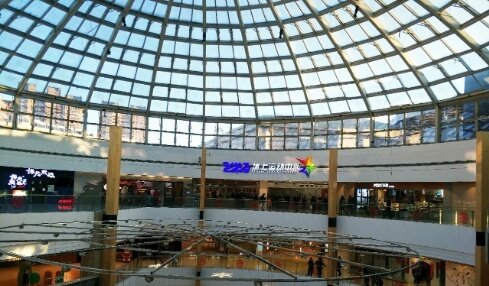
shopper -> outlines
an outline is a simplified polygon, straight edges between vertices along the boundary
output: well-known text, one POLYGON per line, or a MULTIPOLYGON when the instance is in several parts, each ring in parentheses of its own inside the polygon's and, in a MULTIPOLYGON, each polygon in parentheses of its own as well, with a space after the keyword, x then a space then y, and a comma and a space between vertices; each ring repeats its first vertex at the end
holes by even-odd
POLYGON ((260 210, 263 210, 261 211, 265 210, 266 202, 266 198, 264 193, 262 193, 260 197, 260 210))
POLYGON ((348 213, 349 215, 353 215, 355 211, 355 200, 353 196, 351 195, 350 195, 347 200, 348 208, 348 213))
POLYGON ((386 208, 386 212, 387 218, 391 219, 392 217, 392 202, 390 198, 391 197, 387 197, 386 208))
POLYGON ((312 257, 311 257, 308 262, 308 267, 307 276, 311 276, 313 275, 314 267, 314 262, 312 257))
POLYGON ((363 270, 364 280, 364 286, 370 286, 370 277, 368 275, 370 274, 370 270, 369 272, 368 268, 364 268, 363 270))
POLYGON ((316 204, 317 200, 315 196, 313 195, 310 200, 311 208, 312 213, 314 214, 316 211, 316 204))
POLYGON ((344 214, 345 210, 345 197, 342 195, 339 201, 340 207, 340 214, 344 214))
POLYGON ((341 270, 342 266, 342 261, 340 260, 342 260, 341 256, 338 256, 337 264, 336 269, 336 274, 337 276, 341 276, 342 274, 341 270))
POLYGON ((317 272, 317 277, 321 278, 322 276, 322 275, 324 264, 321 257, 318 257, 318 258, 315 263, 317 272))

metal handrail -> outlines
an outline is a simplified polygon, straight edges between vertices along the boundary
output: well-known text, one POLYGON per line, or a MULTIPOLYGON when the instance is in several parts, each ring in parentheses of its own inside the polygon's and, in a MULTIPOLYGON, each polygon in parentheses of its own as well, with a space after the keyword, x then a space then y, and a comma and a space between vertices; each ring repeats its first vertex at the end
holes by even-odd
MULTIPOLYGON (((416 221, 443 224, 474 226, 475 210, 467 209, 460 209, 432 206, 417 206, 413 204, 409 204, 390 209, 384 206, 344 204, 339 204, 337 211, 337 215, 386 219, 416 221)), ((0 213, 50 212, 57 211, 98 211, 104 209, 105 198, 103 193, 93 195, 80 193, 75 195, 29 194, 25 196, 13 196, 12 194, 0 193, 0 213)), ((320 200, 315 201, 274 199, 263 201, 258 198, 205 198, 205 208, 241 209, 245 210, 291 212, 328 215, 328 205, 326 201, 320 200)), ((124 195, 120 197, 120 209, 126 209, 146 207, 195 208, 199 207, 199 196, 180 197, 160 196, 152 196, 148 194, 124 195)))

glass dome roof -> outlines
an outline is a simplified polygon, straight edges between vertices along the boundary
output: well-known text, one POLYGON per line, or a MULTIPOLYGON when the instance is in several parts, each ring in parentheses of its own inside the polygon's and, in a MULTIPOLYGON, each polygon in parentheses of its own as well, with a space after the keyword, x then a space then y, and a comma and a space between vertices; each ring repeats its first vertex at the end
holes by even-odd
POLYGON ((243 120, 327 117, 354 113, 372 114, 379 111, 399 109, 415 105, 436 105, 442 101, 488 89, 489 37, 489 0, 411 0, 405 1, 383 0, 209 0, 152 0, 76 1, 8 0, 0 2, 0 88, 17 96, 26 95, 63 100, 85 108, 108 107, 131 109, 146 113, 193 118, 239 118, 243 120))

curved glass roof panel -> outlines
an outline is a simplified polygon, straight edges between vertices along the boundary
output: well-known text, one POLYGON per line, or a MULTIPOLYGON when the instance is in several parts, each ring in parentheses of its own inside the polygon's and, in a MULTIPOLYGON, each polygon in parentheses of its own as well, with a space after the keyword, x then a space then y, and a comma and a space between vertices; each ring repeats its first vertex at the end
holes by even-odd
POLYGON ((487 1, 465 0, 411 0, 403 1, 381 0, 167 0, 91 0, 83 1, 7 0, 0 3, 0 86, 18 97, 26 91, 43 98, 56 97, 90 108, 112 107, 146 111, 149 116, 155 114, 193 118, 228 118, 248 121, 290 118, 312 118, 400 109, 408 106, 434 104, 460 96, 488 89, 489 53, 489 5, 487 1))

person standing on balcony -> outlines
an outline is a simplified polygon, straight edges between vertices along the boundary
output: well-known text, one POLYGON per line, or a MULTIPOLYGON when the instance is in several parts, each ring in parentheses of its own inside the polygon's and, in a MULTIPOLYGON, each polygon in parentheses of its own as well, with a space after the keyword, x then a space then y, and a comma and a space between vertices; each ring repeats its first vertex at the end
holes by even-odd
POLYGON ((345 197, 342 195, 339 202, 340 208, 340 214, 344 214, 345 210, 344 211, 345 205, 345 197))
POLYGON ((125 205, 126 203, 126 199, 128 191, 128 189, 127 185, 125 185, 121 188, 120 195, 120 203, 121 205, 125 205))
POLYGON ((310 200, 311 205, 311 209, 312 213, 315 213, 316 211, 316 206, 317 200, 315 196, 313 195, 310 200))
POLYGON ((392 207, 391 209, 392 203, 390 198, 388 195, 386 203, 386 212, 387 218, 391 219, 392 217, 392 207))
POLYGON ((308 262, 308 267, 307 276, 311 276, 312 278, 314 267, 314 262, 312 257, 311 257, 308 262))
POLYGON ((341 270, 342 266, 342 262, 341 260, 342 260, 341 256, 338 256, 338 259, 336 269, 336 274, 339 278, 342 274, 341 270))
POLYGON ((266 198, 264 193, 262 193, 259 199, 260 199, 260 210, 264 211, 263 210, 265 209, 266 203, 266 198))
POLYGON ((315 263, 316 264, 317 276, 319 278, 323 277, 322 276, 322 275, 324 264, 321 257, 318 257, 318 258, 315 263))
POLYGON ((351 195, 350 195, 347 200, 348 208, 348 214, 353 215, 355 211, 355 200, 353 196, 351 195))

